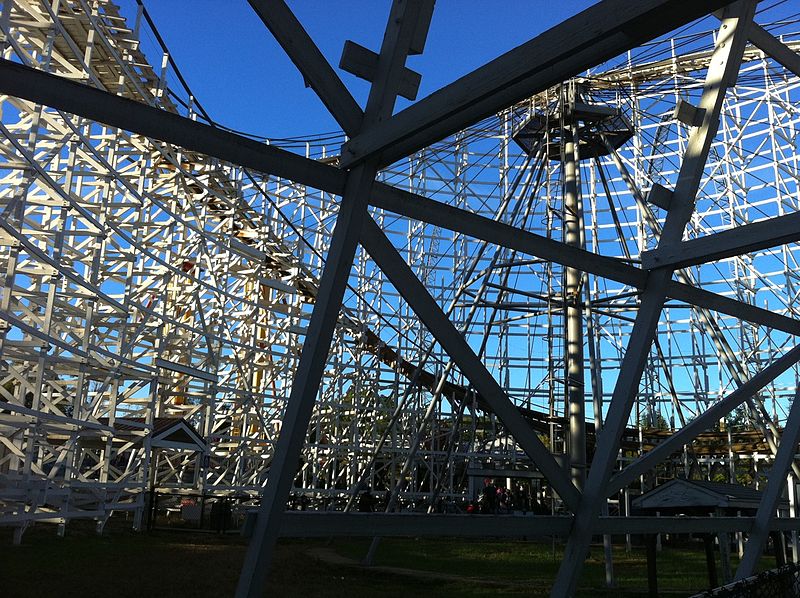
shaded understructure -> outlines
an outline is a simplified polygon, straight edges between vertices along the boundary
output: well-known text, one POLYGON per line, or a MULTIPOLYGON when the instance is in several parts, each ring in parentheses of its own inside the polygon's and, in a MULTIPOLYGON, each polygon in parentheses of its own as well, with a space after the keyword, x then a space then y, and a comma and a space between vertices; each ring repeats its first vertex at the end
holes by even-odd
MULTIPOLYGON (((414 98, 420 77, 404 64, 423 51, 434 2, 394 2, 384 45, 377 53, 348 41, 340 68, 372 82, 368 105, 360 107, 281 0, 250 1, 343 130, 328 136, 264 140, 235 133, 214 122, 194 97, 140 3, 127 21, 112 2, 18 0, 2 4, 0 215, 0 313, 5 323, 0 340, 0 522, 22 534, 29 524, 91 518, 101 527, 113 512, 128 511, 141 527, 151 491, 236 500, 262 509, 239 594, 257 596, 276 536, 352 534, 530 535, 532 529, 568 538, 568 555, 583 555, 593 533, 652 533, 678 527, 709 532, 708 521, 628 517, 630 499, 676 476, 759 486, 761 508, 752 517, 722 517, 713 525, 750 535, 739 577, 746 575, 771 528, 794 529, 797 361, 797 245, 800 201, 797 16, 748 2, 605 1, 396 114, 395 97, 414 98), (462 507, 479 496, 481 477, 494 470, 500 483, 538 502, 551 514, 534 522, 427 515, 442 501, 462 507), (384 498, 385 514, 328 513, 354 510, 354 498, 365 491, 384 498), (786 489, 792 518, 771 518, 786 489), (304 513, 283 514, 288 499, 311 507, 304 513)), ((582 558, 566 558, 553 595, 573 594, 582 558)))

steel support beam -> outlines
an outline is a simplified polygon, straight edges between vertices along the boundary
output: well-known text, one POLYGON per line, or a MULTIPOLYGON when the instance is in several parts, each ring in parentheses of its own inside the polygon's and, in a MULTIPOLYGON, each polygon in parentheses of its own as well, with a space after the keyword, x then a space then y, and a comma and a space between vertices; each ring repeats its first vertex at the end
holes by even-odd
MULTIPOLYGON (((571 518, 566 516, 544 516, 424 514, 398 513, 344 513, 288 511, 284 514, 280 533, 281 537, 368 537, 372 536, 391 537, 445 536, 454 537, 511 537, 564 536, 569 533, 571 518)), ((597 533, 621 535, 626 534, 749 532, 754 524, 754 517, 688 517, 600 516, 597 522, 597 533)), ((796 530, 797 519, 775 518, 768 524, 771 530, 796 530)))
MULTIPOLYGON (((378 182, 375 187, 370 202, 373 206, 450 230, 456 231, 494 244, 581 270, 640 289, 647 285, 647 272, 618 259, 600 255, 488 218, 378 182)), ((670 280, 667 289, 667 294, 675 299, 795 335, 800 334, 800 321, 710 292, 694 286, 670 280)))
POLYGON ((298 461, 318 391, 358 241, 359 231, 366 215, 366 199, 375 175, 375 169, 363 166, 351 171, 338 215, 307 334, 288 399, 262 499, 256 527, 248 548, 236 592, 237 598, 262 598, 281 519, 296 471, 298 461))
POLYGON ((646 269, 668 266, 676 269, 720 260, 777 246, 800 241, 800 211, 737 227, 718 233, 688 240, 676 245, 666 247, 662 250, 642 252, 642 265, 646 269))
POLYGON ((365 221, 361 236, 361 244, 452 359, 499 418, 517 442, 535 463, 565 503, 571 507, 578 504, 578 491, 534 431, 525 420, 480 359, 438 305, 375 222, 370 218, 365 221))
POLYGON ((800 55, 793 51, 758 24, 754 23, 748 35, 751 42, 785 68, 800 78, 800 55))
MULTIPOLYGON (((373 161, 358 166, 349 172, 306 338, 287 403, 269 474, 263 495, 255 530, 246 554, 236 593, 236 598, 259 598, 263 596, 267 577, 285 508, 310 421, 353 261, 361 229, 367 216, 367 206, 377 172, 377 166, 373 161)), ((391 115, 399 87, 399 79, 410 47, 414 41, 414 32, 425 0, 395 0, 392 6, 381 49, 376 78, 370 90, 362 127, 369 127, 391 115)))
POLYGON ((770 522, 774 519, 778 502, 784 489, 788 471, 795 457, 800 436, 800 389, 796 393, 781 438, 778 450, 769 473, 766 491, 763 493, 751 532, 746 544, 744 554, 737 569, 735 579, 740 580, 752 575, 762 552, 770 531, 770 522))
POLYGON ((779 376, 800 361, 800 344, 773 362, 725 397, 715 403, 694 419, 650 450, 632 462, 610 480, 606 495, 611 496, 651 469, 690 442, 698 435, 718 423, 720 419, 753 396, 779 376))
MULTIPOLYGON (((673 271, 670 267, 652 271, 641 297, 641 304, 621 365, 602 433, 599 438, 580 506, 577 510, 563 560, 551 592, 554 598, 574 595, 596 521, 607 496, 606 489, 618 455, 620 439, 628 420, 633 402, 637 393, 673 271)), ((707 74, 699 107, 705 111, 703 123, 692 130, 680 170, 671 205, 659 243, 659 248, 680 242, 686 225, 694 210, 695 199, 711 144, 718 130, 720 113, 727 88, 736 81, 747 37, 747 31, 755 11, 756 1, 738 2, 726 10, 707 74)))
POLYGON ((672 280, 667 283, 666 294, 670 297, 698 307, 728 315, 756 324, 791 334, 796 335, 800 332, 800 320, 796 319, 733 299, 681 282, 672 280))
POLYGON ((364 114, 342 81, 314 43, 290 9, 283 0, 248 0, 253 9, 272 34, 301 73, 308 86, 312 88, 331 114, 347 134, 351 136, 359 132, 364 114))
POLYGON ((390 164, 472 124, 624 52, 729 4, 733 0, 697 0, 688 4, 682 0, 642 0, 632 3, 627 0, 605 0, 576 15, 407 108, 372 130, 361 133, 343 147, 342 164, 351 166, 372 156, 380 156, 381 165, 390 164))
MULTIPOLYGON (((579 489, 583 487, 586 471, 586 431, 585 410, 583 306, 582 293, 583 271, 577 268, 567 267, 564 272, 565 308, 565 351, 566 411, 569 419, 568 451, 572 481, 579 489)), ((579 178, 579 149, 578 128, 571 113, 576 97, 574 85, 566 92, 571 96, 562 100, 562 111, 567 111, 569 123, 565 125, 563 140, 564 147, 562 159, 564 177, 563 218, 565 245, 584 249, 584 217, 579 178)))
POLYGON ((343 193, 347 173, 296 154, 205 124, 153 107, 4 59, 0 59, 0 93, 21 98, 93 120, 195 151, 264 173, 270 174, 336 194, 343 193))

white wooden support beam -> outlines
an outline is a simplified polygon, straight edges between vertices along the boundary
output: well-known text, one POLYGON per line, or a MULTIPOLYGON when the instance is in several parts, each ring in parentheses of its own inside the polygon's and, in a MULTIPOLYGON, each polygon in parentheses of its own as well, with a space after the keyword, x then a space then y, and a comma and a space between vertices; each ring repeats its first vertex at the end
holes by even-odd
POLYGON ((673 268, 681 268, 720 260, 777 246, 800 241, 800 212, 797 212, 737 227, 725 231, 693 239, 647 252, 642 253, 642 266, 647 269, 669 266, 673 268))
POLYGON ((698 0, 688 3, 683 0, 605 0, 576 15, 407 108, 372 130, 363 132, 348 142, 342 152, 342 166, 350 166, 372 155, 382 155, 380 163, 386 165, 411 154, 496 112, 580 73, 626 51, 731 3, 732 0, 698 0))
MULTIPOLYGON (((339 67, 348 72, 360 78, 370 82, 374 81, 378 68, 378 54, 348 39, 344 45, 343 52, 340 60, 339 67)), ((421 74, 403 66, 400 77, 398 94, 406 99, 415 100, 421 80, 421 74)))
POLYGON ((578 492, 549 450, 544 445, 473 350, 389 241, 373 219, 369 218, 365 221, 361 236, 361 244, 452 359, 457 363, 462 373, 468 378, 479 394, 483 397, 517 442, 533 461, 565 503, 573 509, 578 505, 578 492))
POLYGON ((164 369, 196 378, 215 384, 218 382, 218 376, 186 365, 177 363, 159 358, 158 358, 153 362, 155 367, 164 369))
POLYGON ((309 36, 290 9, 283 0, 249 0, 250 5, 300 71, 305 80, 314 91, 345 132, 349 135, 354 135, 360 128, 363 117, 363 112, 341 80, 309 36))
POLYGON ((768 476, 767 487, 762 496, 751 531, 746 544, 744 554, 737 569, 735 578, 737 581, 753 575, 756 566, 760 558, 771 527, 770 523, 775 517, 776 509, 784 488, 787 474, 796 455, 800 436, 800 389, 795 395, 781 438, 779 447, 768 476))

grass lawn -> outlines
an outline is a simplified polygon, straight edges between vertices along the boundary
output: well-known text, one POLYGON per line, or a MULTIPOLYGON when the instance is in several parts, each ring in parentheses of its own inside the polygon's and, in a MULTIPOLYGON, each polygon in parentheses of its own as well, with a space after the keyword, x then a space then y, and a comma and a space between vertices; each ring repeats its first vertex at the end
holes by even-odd
MULTIPOLYGON (((0 528, 0 596, 6 598, 94 596, 179 598, 232 596, 247 543, 239 537, 171 531, 136 534, 119 525, 109 527, 104 536, 96 536, 90 526, 73 521, 65 538, 56 537, 54 527, 41 524, 26 531, 22 546, 11 546, 11 530, 0 528)), ((332 564, 325 554, 361 560, 370 542, 366 539, 337 539, 330 543, 324 540, 281 541, 269 581, 269 596, 296 595, 302 598, 329 597, 473 596, 546 595, 561 559, 561 547, 546 543, 458 539, 383 539, 375 565, 454 575, 457 579, 404 575, 399 572, 332 564)), ((646 596, 646 566, 643 550, 636 549, 630 554, 615 548, 615 568, 619 589, 605 591, 602 547, 594 546, 583 577, 581 596, 646 596)), ((666 547, 659 555, 659 589, 685 595, 705 588, 705 562, 701 544, 678 548, 666 547)))
MULTIPOLYGON (((563 544, 501 540, 439 539, 396 539, 383 539, 375 560, 375 565, 417 569, 508 581, 527 584, 532 588, 549 588, 562 560, 563 544)), ((593 545, 583 572, 582 581, 586 596, 646 596, 647 580, 646 558, 644 548, 634 546, 630 553, 625 552, 624 546, 614 545, 613 555, 616 589, 610 590, 605 587, 605 569, 602 546, 593 545)), ((686 542, 678 547, 666 546, 657 556, 659 590, 685 596, 708 588, 706 563, 702 542, 686 542)), ((360 560, 366 554, 370 541, 337 539, 332 546, 341 554, 360 560)), ((774 559, 764 557, 761 564, 764 569, 775 567, 774 559)), ((731 556, 731 566, 734 572, 739 560, 734 552, 731 556)), ((718 579, 722 580, 721 562, 716 552, 718 579)))

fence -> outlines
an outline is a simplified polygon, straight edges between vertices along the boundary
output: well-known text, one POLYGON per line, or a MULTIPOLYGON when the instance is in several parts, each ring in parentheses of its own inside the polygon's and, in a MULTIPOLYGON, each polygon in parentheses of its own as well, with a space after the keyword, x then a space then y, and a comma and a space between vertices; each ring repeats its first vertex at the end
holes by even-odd
POLYGON ((690 598, 789 598, 800 597, 800 563, 791 563, 776 569, 769 570, 733 583, 700 593, 696 594, 690 598))

